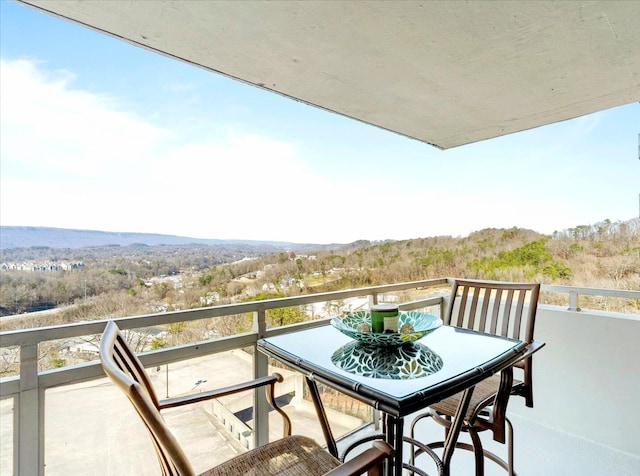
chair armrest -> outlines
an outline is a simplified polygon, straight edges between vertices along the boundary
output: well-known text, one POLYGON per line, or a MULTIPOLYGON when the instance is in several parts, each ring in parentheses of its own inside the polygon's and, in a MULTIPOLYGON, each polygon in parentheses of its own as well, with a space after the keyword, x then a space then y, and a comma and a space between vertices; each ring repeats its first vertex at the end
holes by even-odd
MULTIPOLYGON (((360 475, 376 467, 381 468, 383 462, 393 454, 393 450, 390 445, 383 441, 375 441, 370 448, 338 467, 325 474, 325 476, 355 476, 360 475)), ((382 470, 378 472, 372 472, 369 474, 382 474, 382 470)))
POLYGON ((499 387, 495 395, 491 412, 491 422, 493 437, 494 440, 501 443, 505 443, 506 433, 505 429, 506 413, 509 397, 510 397, 513 385, 513 366, 509 366, 501 371, 499 387))
POLYGON ((263 377, 242 383, 222 388, 179 397, 162 400, 159 403, 159 410, 181 406, 187 404, 191 404, 209 400, 257 388, 268 385, 272 386, 277 382, 283 382, 281 374, 275 373, 272 375, 263 377))
POLYGON ((191 404, 213 399, 261 387, 269 387, 265 390, 268 401, 275 411, 279 413, 283 420, 283 437, 291 435, 291 421, 289 417, 278 405, 275 398, 275 382, 283 382, 283 377, 279 373, 275 373, 269 376, 262 377, 246 382, 214 390, 207 391, 185 396, 162 400, 158 404, 159 410, 181 406, 187 404, 191 404))
POLYGON ((537 341, 533 340, 528 346, 526 351, 523 355, 519 361, 521 362, 522 361, 530 357, 536 352, 546 345, 546 343, 545 342, 537 341))
POLYGON ((533 397, 532 360, 532 355, 545 346, 545 343, 540 341, 532 341, 528 346, 525 352, 519 361, 514 364, 514 366, 523 370, 524 374, 524 381, 516 385, 512 389, 512 394, 524 397, 527 407, 533 407, 533 397))

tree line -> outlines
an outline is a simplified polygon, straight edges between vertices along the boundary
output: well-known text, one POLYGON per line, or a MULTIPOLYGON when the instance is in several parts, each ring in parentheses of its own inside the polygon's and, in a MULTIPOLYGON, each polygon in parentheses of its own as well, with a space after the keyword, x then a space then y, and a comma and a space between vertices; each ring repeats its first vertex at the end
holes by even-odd
MULTIPOLYGON (((367 241, 297 254, 284 251, 246 256, 220 251, 214 246, 107 247, 75 250, 43 249, 15 249, 11 258, 83 259, 84 269, 52 273, 0 272, 0 309, 6 317, 0 318, 0 330, 6 330, 189 309, 252 300, 258 300, 442 277, 460 277, 512 281, 531 281, 600 288, 640 289, 640 220, 634 219, 624 223, 605 221, 599 224, 571 229, 546 235, 520 228, 480 230, 465 237, 439 236, 418 239, 372 243, 367 241), (30 312, 44 308, 51 309, 47 314, 30 312)), ((141 347, 151 340, 153 348, 248 331, 252 328, 252 315, 240 315, 168 327, 163 335, 153 337, 153 332, 136 336, 141 347)), ((271 327, 303 321, 313 315, 312 307, 268 310, 266 319, 271 327)), ((610 299, 605 303, 586 297, 580 302, 585 307, 634 313, 640 311, 640 301, 610 299)), ((43 367, 73 363, 70 356, 63 357, 53 343, 43 354, 43 367)), ((562 296, 542 294, 540 302, 563 305, 562 296)), ((340 312, 341 303, 326 303, 326 312, 340 312)))
POLYGON ((245 257, 208 245, 100 247, 76 250, 65 250, 45 248, 12 250, 10 258, 59 260, 80 259, 86 264, 84 269, 52 273, 2 272, 0 286, 0 314, 5 315, 20 314, 46 309, 65 308, 63 319, 78 320, 103 317, 116 313, 128 315, 200 307, 206 304, 235 302, 250 299, 266 291, 277 297, 450 276, 495 280, 553 282, 570 285, 630 289, 640 289, 640 219, 624 222, 604 221, 593 225, 570 228, 549 236, 521 228, 480 230, 465 237, 443 236, 377 243, 365 242, 300 255, 285 251, 245 257))

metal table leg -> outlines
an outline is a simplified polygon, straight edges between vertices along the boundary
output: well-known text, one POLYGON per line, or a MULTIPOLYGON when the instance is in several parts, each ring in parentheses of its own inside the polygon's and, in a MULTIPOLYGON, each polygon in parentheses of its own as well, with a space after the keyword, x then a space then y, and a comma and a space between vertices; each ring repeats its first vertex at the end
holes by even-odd
MULTIPOLYGON (((437 466, 439 475, 446 476, 450 476, 450 464, 464 421, 464 417, 469 407, 474 388, 473 386, 464 391, 461 398, 450 426, 447 428, 445 441, 426 444, 416 440, 412 436, 403 438, 411 447, 411 452, 409 462, 404 466, 411 472, 408 474, 427 474, 415 467, 415 458, 420 455, 425 453, 433 459, 437 466), (441 458, 433 451, 436 448, 443 448, 443 453, 441 458)), ((419 418, 428 417, 428 413, 419 418)))
POLYGON ((445 439, 442 461, 443 465, 442 476, 450 476, 450 463, 463 424, 464 418, 469 406, 473 392, 475 387, 470 387, 464 391, 456 412, 454 419, 445 439))
POLYGON ((327 444, 327 448, 330 454, 339 459, 336 441, 332 433, 324 407, 321 400, 319 391, 315 382, 308 377, 305 377, 308 385, 314 406, 319 419, 325 440, 327 444))
MULTIPOLYGON (((404 418, 400 418, 384 413, 383 423, 385 439, 394 449, 394 458, 386 464, 386 475, 391 476, 402 476, 403 465, 404 418)), ((441 476, 450 476, 450 464, 457 441, 463 424, 464 418, 470 403, 474 387, 470 387, 464 391, 451 426, 448 431, 443 447, 442 466, 441 476)), ((319 419, 328 450, 334 457, 339 458, 336 442, 331 430, 327 416, 322 403, 317 385, 311 378, 305 377, 309 388, 314 406, 319 419)))
POLYGON ((400 418, 394 417, 385 413, 383 419, 383 425, 385 438, 386 442, 392 446, 394 450, 394 454, 386 466, 386 474, 389 476, 399 476, 402 474, 403 464, 403 434, 404 418, 400 418))

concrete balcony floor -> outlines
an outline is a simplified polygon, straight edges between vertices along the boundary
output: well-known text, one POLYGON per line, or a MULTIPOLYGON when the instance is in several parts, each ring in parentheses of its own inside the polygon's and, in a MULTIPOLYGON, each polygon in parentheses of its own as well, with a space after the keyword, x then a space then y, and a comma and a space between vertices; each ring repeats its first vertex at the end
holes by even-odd
MULTIPOLYGON (((514 466, 518 476, 541 476, 552 475, 575 476, 633 476, 640 475, 640 458, 589 441, 584 439, 543 426, 533 421, 513 414, 510 418, 514 426, 515 446, 514 466)), ((453 455, 451 476, 465 476, 474 474, 474 461, 472 452, 457 449, 453 455)), ((442 428, 437 424, 425 419, 418 427, 419 441, 436 441, 442 438, 442 428)), ((483 446, 502 457, 506 457, 506 446, 493 441, 490 433, 486 432, 482 436, 483 446)), ((488 476, 503 476, 508 473, 494 463, 486 459, 484 473, 488 476)), ((433 470, 426 456, 421 456, 425 468, 430 475, 433 470)), ((459 441, 471 442, 467 435, 462 434, 459 441)))
MULTIPOLYGON (((105 380, 77 384, 72 388, 51 389, 49 415, 52 419, 51 423, 64 421, 66 425, 55 425, 49 429, 47 474, 74 474, 88 460, 99 463, 107 474, 156 474, 155 457, 147 434, 126 400, 105 380), (118 426, 119 433, 127 435, 126 444, 110 443, 113 452, 107 451, 99 444, 101 435, 109 434, 108 427, 118 426), (73 440, 94 442, 73 452, 74 444, 69 439, 68 428, 73 428, 73 440), (68 403, 80 391, 84 397, 74 401, 74 412, 68 413, 68 403), (103 409, 96 413, 96 404, 103 409)), ((530 419, 511 413, 510 418, 515 428, 515 465, 518 476, 562 475, 567 476, 640 476, 640 458, 542 425, 530 419)), ((188 411, 169 411, 166 417, 191 459, 198 472, 243 452, 242 446, 201 405, 188 411)), ((324 442, 319 423, 310 401, 298 406, 288 405, 284 408, 292 419, 294 433, 310 436, 320 443, 324 442)), ((472 453, 456 449, 452 464, 452 476, 474 475, 474 465, 472 453)), ((442 427, 425 418, 418 428, 418 440, 427 442, 442 439, 442 427)), ((354 422, 345 421, 344 415, 328 410, 335 436, 349 432, 354 422)), ((494 442, 488 432, 482 435, 485 447, 501 456, 506 455, 506 446, 494 442)), ((354 439, 372 433, 373 429, 369 425, 339 442, 339 448, 344 448, 354 439)), ((502 476, 507 473, 488 460, 485 466, 486 476, 502 476)), ((271 439, 279 438, 282 431, 279 418, 271 418, 271 439)), ((426 456, 421 456, 417 465, 433 475, 435 467, 426 456)), ((519 401, 509 402, 523 415, 527 411, 519 401)), ((10 464, 0 466, 0 475, 10 475, 10 464)), ((8 433, 2 437, 3 445, 12 441, 8 433)), ((9 431, 11 425, 1 425, 4 431, 9 431)), ((460 440, 469 441, 467 435, 462 434, 460 440)), ((2 451, 7 457, 11 451, 2 451)), ((406 426, 412 418, 408 416, 406 426)))
MULTIPOLYGON (((517 415, 509 415, 514 428, 515 473, 519 476, 640 476, 640 458, 542 425, 531 420, 517 415)), ((303 434, 313 437, 320 443, 324 443, 314 411, 310 408, 306 411, 297 411, 291 408, 285 409, 292 416, 294 433, 303 434)), ((468 451, 457 449, 453 455, 451 476, 472 476, 475 470, 473 454, 468 451)), ((419 440, 426 442, 442 440, 442 427, 425 418, 417 427, 419 440)), ((484 447, 502 457, 506 457, 506 445, 494 442, 489 431, 481 436, 484 447)), ((375 433, 371 425, 337 442, 340 452, 358 438, 375 433)), ((489 460, 485 460, 485 476, 504 476, 508 473, 489 460)), ((418 466, 430 475, 436 475, 435 466, 427 456, 420 456, 418 466)), ((468 435, 462 433, 459 441, 470 442, 468 435)), ((344 431, 344 427, 333 425, 334 432, 344 431)), ((411 421, 412 416, 407 418, 405 426, 411 421)), ((364 443, 362 449, 366 448, 369 443, 364 443)))
MULTIPOLYGON (((515 469, 518 476, 640 476, 640 458, 539 424, 529 419, 516 415, 509 415, 514 428, 515 469)), ((310 436, 320 443, 324 443, 316 415, 310 404, 304 409, 295 409, 289 406, 285 408, 293 420, 293 433, 310 436)), ((475 468, 472 452, 457 449, 453 455, 451 476, 469 476, 474 474, 475 468)), ((442 427, 425 418, 418 426, 418 440, 426 442, 436 441, 442 439, 442 427)), ((506 457, 506 445, 494 442, 489 431, 481 435, 484 447, 502 457, 506 457)), ((364 436, 375 433, 371 425, 337 442, 340 452, 353 441, 364 436)), ((489 460, 485 460, 485 476, 504 476, 508 473, 489 460)), ((436 475, 435 466, 427 456, 420 456, 418 466, 431 475, 436 475)), ((277 438, 281 429, 278 424, 279 419, 272 420, 276 425, 271 432, 272 438, 277 438)), ((336 434, 348 430, 344 425, 333 423, 332 428, 336 434)), ((468 435, 462 433, 459 441, 470 442, 468 435)), ((405 426, 409 425, 412 417, 407 417, 405 426)), ((366 442, 361 448, 368 447, 366 442)))

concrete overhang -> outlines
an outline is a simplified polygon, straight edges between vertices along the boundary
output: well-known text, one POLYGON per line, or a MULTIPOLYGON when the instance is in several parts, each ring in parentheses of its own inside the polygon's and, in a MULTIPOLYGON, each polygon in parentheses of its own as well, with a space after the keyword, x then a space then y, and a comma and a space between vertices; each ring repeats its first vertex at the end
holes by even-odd
POLYGON ((450 2, 398 1, 258 1, 20 0, 26 4, 149 49, 260 87, 445 149, 540 126, 640 100, 640 1, 454 1, 450 2))

